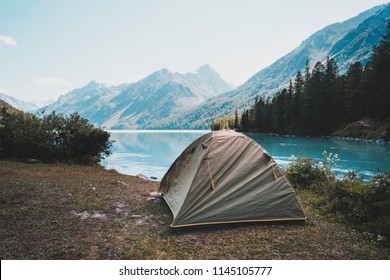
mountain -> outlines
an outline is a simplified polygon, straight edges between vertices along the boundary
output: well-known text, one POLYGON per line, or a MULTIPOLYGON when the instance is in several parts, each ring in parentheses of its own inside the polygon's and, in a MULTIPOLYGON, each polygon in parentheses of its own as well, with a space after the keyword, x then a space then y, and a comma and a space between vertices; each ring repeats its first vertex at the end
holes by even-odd
MULTIPOLYGON (((228 91, 232 89, 231 85, 224 81, 216 71, 209 65, 205 64, 198 69, 194 72, 190 72, 182 76, 184 80, 185 80, 190 84, 194 85, 199 88, 208 91, 211 95, 215 95, 215 93, 222 93, 228 91)), ((181 74, 175 73, 179 75, 181 74)))
POLYGON ((125 84, 118 86, 112 86, 95 82, 91 82, 84 87, 72 91, 60 97, 56 102, 40 109, 37 112, 43 111, 48 112, 55 111, 59 113, 69 114, 76 111, 96 124, 111 129, 137 129, 150 127, 161 120, 191 109, 208 99, 227 91, 231 90, 231 86, 221 78, 219 74, 209 65, 204 65, 197 70, 186 74, 177 73, 173 73, 166 69, 159 70, 153 73, 142 80, 132 84, 125 84))
POLYGON ((50 98, 49 99, 43 100, 38 100, 36 99, 31 101, 31 103, 32 103, 38 107, 38 108, 42 108, 43 107, 51 104, 55 102, 57 100, 50 98))
POLYGON ((298 71, 304 71, 306 60, 310 62, 312 68, 317 61, 325 62, 327 56, 335 58, 341 74, 345 73, 352 62, 359 61, 364 65, 372 54, 373 47, 377 45, 381 36, 385 33, 387 24, 390 19, 390 4, 377 6, 362 13, 355 17, 340 23, 330 25, 315 33, 301 43, 298 47, 269 66, 255 74, 246 82, 236 89, 210 99, 193 109, 179 115, 171 116, 149 127, 152 128, 202 129, 209 128, 213 119, 233 114, 236 109, 243 109, 251 105, 256 96, 271 96, 288 85, 290 79, 293 79, 298 71))
POLYGON ((58 113, 66 114, 68 115, 76 111, 82 115, 86 117, 91 114, 95 113, 98 110, 108 102, 115 96, 119 94, 122 90, 126 88, 126 84, 115 86, 110 85, 102 83, 99 83, 95 81, 92 81, 85 86, 81 88, 73 90, 66 94, 59 97, 57 101, 41 108, 36 112, 40 113, 44 111, 44 112, 49 113, 55 111, 58 113))
POLYGON ((33 112, 38 109, 38 106, 32 103, 28 102, 22 101, 14 97, 1 93, 0 94, 0 100, 2 100, 4 101, 13 107, 17 109, 21 110, 25 112, 33 112))

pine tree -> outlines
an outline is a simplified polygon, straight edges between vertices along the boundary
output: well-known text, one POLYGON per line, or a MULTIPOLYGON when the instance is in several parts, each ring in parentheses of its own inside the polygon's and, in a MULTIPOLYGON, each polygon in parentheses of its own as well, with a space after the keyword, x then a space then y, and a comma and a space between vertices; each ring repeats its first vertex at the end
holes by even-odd
POLYGON ((235 114, 234 125, 234 129, 235 131, 239 131, 239 123, 238 112, 236 108, 235 114))
POLYGON ((376 117, 381 118, 390 118, 390 78, 390 22, 388 22, 387 33, 382 37, 378 46, 374 48, 373 53, 372 63, 373 77, 373 87, 376 103, 376 117))
POLYGON ((306 86, 303 95, 303 126, 305 133, 316 135, 320 134, 322 131, 321 125, 323 122, 323 110, 325 105, 324 94, 325 87, 324 84, 324 67, 321 62, 317 62, 313 69, 311 78, 306 86))
POLYGON ((248 110, 244 110, 242 114, 241 120, 241 124, 242 132, 248 132, 249 129, 248 124, 249 113, 248 110))
POLYGON ((285 127, 284 131, 291 131, 292 119, 293 101, 293 87, 292 82, 290 79, 289 87, 286 94, 285 105, 284 104, 285 110, 284 119, 285 127))
POLYGON ((337 125, 337 115, 339 114, 338 105, 339 99, 338 101, 337 85, 338 71, 338 67, 336 61, 332 58, 327 57, 327 60, 325 70, 325 75, 324 79, 326 90, 324 91, 323 102, 324 103, 320 104, 322 132, 327 134, 333 131, 337 125))
POLYGON ((309 81, 311 77, 310 72, 310 67, 309 60, 307 60, 305 64, 305 72, 304 83, 307 84, 308 84, 309 81))
POLYGON ((376 111, 375 109, 377 101, 376 99, 374 85, 374 76, 373 65, 372 61, 368 61, 364 68, 361 85, 362 95, 361 101, 359 107, 362 108, 362 115, 366 117, 375 117, 376 111))
POLYGON ((294 94, 292 102, 291 123, 292 128, 297 131, 298 130, 302 127, 303 123, 303 117, 302 113, 303 113, 302 109, 304 105, 303 104, 303 92, 304 82, 302 78, 302 75, 300 71, 298 71, 294 81, 294 94))
POLYGON ((271 114, 272 122, 272 131, 275 132, 280 133, 282 125, 280 116, 282 112, 281 104, 280 99, 280 92, 278 92, 274 97, 271 104, 272 106, 272 116, 271 114))
POLYGON ((356 120, 363 116, 362 112, 364 108, 360 108, 362 99, 361 94, 362 72, 362 67, 360 62, 356 62, 349 67, 346 77, 344 93, 343 98, 343 102, 344 122, 348 123, 356 120))
POLYGON ((265 103, 263 99, 261 98, 259 98, 257 102, 254 104, 255 116, 255 130, 259 132, 264 132, 266 125, 264 119, 265 121, 265 113, 266 115, 265 108, 265 103))

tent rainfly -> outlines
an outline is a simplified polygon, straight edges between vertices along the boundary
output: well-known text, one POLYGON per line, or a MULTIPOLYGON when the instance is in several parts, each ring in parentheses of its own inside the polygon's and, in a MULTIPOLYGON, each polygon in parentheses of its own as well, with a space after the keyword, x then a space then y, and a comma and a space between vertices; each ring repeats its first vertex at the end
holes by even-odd
POLYGON ((173 214, 173 221, 170 227, 180 227, 200 225, 247 222, 276 221, 293 221, 306 220, 306 217, 291 185, 285 176, 281 173, 272 157, 256 142, 243 134, 232 131, 219 131, 209 133, 202 136, 189 145, 175 161, 162 179, 159 189, 173 214))

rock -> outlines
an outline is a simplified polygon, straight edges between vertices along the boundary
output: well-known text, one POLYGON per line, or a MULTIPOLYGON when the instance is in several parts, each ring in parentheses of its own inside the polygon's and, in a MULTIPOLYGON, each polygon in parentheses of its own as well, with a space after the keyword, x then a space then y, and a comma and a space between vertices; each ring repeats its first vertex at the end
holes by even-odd
POLYGON ((161 193, 157 191, 152 191, 154 192, 150 192, 149 195, 153 197, 160 197, 161 195, 161 193))
POLYGON ((107 219, 107 215, 103 213, 97 212, 94 211, 91 215, 90 217, 92 218, 103 219, 103 220, 107 219))
POLYGON ((71 215, 72 214, 80 218, 81 219, 86 219, 90 217, 90 213, 88 213, 88 211, 79 212, 73 211, 71 211, 71 215))
POLYGON ((120 184, 126 186, 130 186, 130 185, 126 183, 121 181, 117 181, 117 184, 120 184))
POLYGON ((116 213, 120 213, 126 216, 129 215, 130 211, 130 210, 126 208, 129 205, 125 202, 116 202, 112 205, 116 207, 115 208, 116 213))
POLYGON ((141 179, 149 181, 149 178, 143 174, 138 174, 135 176, 141 179))
POLYGON ((128 206, 129 205, 125 202, 115 202, 113 205, 117 208, 124 208, 128 206))
POLYGON ((114 173, 118 173, 118 171, 112 168, 110 169, 108 169, 108 171, 114 173))
POLYGON ((99 211, 94 211, 91 213, 90 213, 87 211, 80 212, 72 211, 71 210, 71 214, 72 214, 77 217, 78 217, 83 220, 86 219, 90 218, 94 218, 106 220, 107 219, 107 215, 106 214, 99 211))

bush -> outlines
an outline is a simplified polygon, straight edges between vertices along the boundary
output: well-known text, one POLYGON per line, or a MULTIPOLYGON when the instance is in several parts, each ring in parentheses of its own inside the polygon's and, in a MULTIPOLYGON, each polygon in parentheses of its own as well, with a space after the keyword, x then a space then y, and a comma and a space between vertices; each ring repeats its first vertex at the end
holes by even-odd
POLYGON ((47 162, 55 161, 81 163, 86 164, 93 163, 97 163, 106 156, 110 154, 110 150, 112 143, 109 139, 110 134, 102 129, 94 127, 87 119, 83 118, 77 113, 67 116, 60 114, 52 113, 46 116, 39 118, 31 114, 12 114, 3 108, 0 117, 0 156, 23 159, 30 158, 38 159, 47 162))
POLYGON ((311 191, 320 198, 320 206, 328 211, 340 213, 348 220, 352 222, 359 227, 370 231, 376 234, 378 240, 390 241, 390 172, 383 174, 378 174, 371 179, 368 183, 364 183, 364 178, 355 171, 347 173, 343 180, 335 178, 330 167, 339 159, 334 155, 324 153, 324 160, 320 163, 316 163, 310 159, 306 158, 298 158, 288 166, 286 173, 287 177, 296 189, 305 189, 311 191))
POLYGON ((319 189, 323 184, 323 183, 328 181, 327 174, 324 169, 317 165, 312 159, 306 158, 298 157, 291 163, 289 165, 286 171, 286 175, 294 187, 300 189, 298 188, 320 191, 319 189))
POLYGON ((335 198, 336 204, 332 205, 335 211, 341 211, 348 219, 360 224, 366 224, 369 230, 388 239, 390 238, 390 173, 380 174, 373 177, 366 185, 361 178, 346 178, 337 182, 331 196, 335 198))

